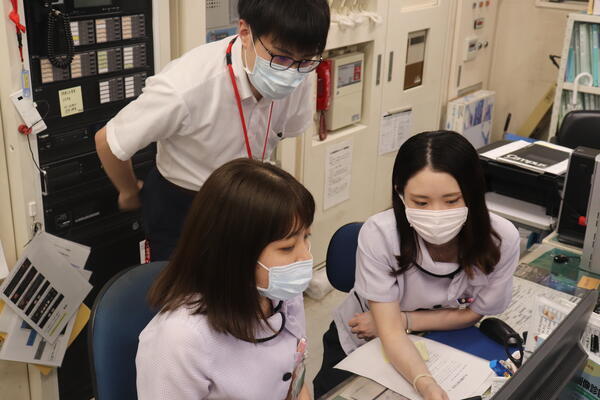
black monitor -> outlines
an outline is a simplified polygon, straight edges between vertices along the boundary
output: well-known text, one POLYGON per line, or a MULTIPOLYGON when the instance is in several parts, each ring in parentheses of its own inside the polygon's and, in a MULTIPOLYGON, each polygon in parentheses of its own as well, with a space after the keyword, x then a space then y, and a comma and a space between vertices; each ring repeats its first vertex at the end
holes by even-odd
POLYGON ((598 291, 591 291, 585 295, 577 305, 555 329, 549 336, 532 354, 518 371, 502 387, 492 398, 492 400, 551 400, 557 398, 564 387, 568 384, 575 374, 582 370, 588 357, 580 342, 598 298, 598 291))

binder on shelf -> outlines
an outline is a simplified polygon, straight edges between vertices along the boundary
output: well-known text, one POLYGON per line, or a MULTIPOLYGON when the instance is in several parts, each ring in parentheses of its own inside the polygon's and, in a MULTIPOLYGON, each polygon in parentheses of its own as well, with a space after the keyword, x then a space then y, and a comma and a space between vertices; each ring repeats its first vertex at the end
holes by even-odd
POLYGON ((580 42, 580 23, 575 23, 573 29, 573 35, 574 57, 574 76, 576 76, 580 73, 581 69, 580 65, 581 65, 580 42))
POLYGON ((598 87, 600 79, 600 26, 597 24, 590 24, 591 34, 591 56, 592 66, 593 86, 598 87))
POLYGON ((576 77, 580 73, 592 73, 591 69, 590 44, 590 24, 579 24, 579 52, 580 60, 579 69, 576 73, 576 77))

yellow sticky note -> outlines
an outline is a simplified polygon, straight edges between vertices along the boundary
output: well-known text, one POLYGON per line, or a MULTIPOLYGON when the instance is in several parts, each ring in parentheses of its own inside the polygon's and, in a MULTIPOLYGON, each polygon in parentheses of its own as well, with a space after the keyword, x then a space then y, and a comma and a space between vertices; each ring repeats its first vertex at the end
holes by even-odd
POLYGON ((426 342, 420 341, 414 343, 421 357, 424 361, 428 361, 429 359, 429 355, 428 350, 425 343, 426 342))
POLYGON ((600 279, 593 278, 588 276, 582 276, 582 277, 579 281, 577 286, 584 289, 594 290, 598 288, 600 285, 600 279))
POLYGON ((65 117, 83 112, 84 110, 82 96, 81 86, 74 87, 62 90, 59 91, 59 97, 61 112, 61 116, 65 117))

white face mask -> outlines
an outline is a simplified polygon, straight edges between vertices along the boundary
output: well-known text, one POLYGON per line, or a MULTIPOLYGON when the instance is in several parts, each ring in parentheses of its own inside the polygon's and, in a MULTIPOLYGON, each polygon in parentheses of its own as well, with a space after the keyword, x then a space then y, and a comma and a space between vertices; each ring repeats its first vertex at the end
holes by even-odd
POLYGON ((271 68, 269 61, 261 57, 257 54, 253 38, 251 37, 252 44, 254 49, 255 57, 255 63, 252 72, 247 66, 247 51, 244 52, 245 60, 245 64, 244 68, 251 83, 262 96, 271 100, 276 100, 284 98, 291 94, 303 81, 309 74, 298 72, 296 68, 291 68, 281 71, 271 68))
POLYGON ((464 207, 442 210, 426 210, 411 208, 407 207, 401 195, 400 197, 405 205, 405 213, 408 221, 411 226, 425 241, 435 245, 439 245, 447 243, 457 236, 467 219, 468 213, 468 208, 464 207))
POLYGON ((258 264, 263 268, 268 271, 269 283, 268 288, 262 288, 257 286, 257 290, 264 296, 274 300, 288 300, 302 293, 308 286, 312 278, 313 264, 313 258, 296 262, 288 265, 280 266, 267 267, 258 260, 258 264))

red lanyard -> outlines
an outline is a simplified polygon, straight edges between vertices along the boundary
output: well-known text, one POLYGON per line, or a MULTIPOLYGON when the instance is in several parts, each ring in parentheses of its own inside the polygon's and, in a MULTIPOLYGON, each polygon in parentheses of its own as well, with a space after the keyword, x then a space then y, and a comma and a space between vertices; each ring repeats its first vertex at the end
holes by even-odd
MULTIPOLYGON (((241 99, 235 78, 232 63, 231 51, 234 43, 237 38, 237 36, 231 40, 226 51, 226 60, 234 92, 242 126, 245 142, 245 144, 248 156, 251 160, 253 158, 246 124, 242 106, 241 99)), ((273 102, 271 102, 269 113, 268 122, 261 160, 264 161, 269 134, 273 107, 273 102)))
POLYGON ((17 0, 11 0, 12 10, 9 14, 9 18, 14 24, 16 28, 16 31, 18 43, 18 47, 20 54, 21 64, 24 60, 23 57, 22 34, 26 32, 26 28, 20 22, 20 17, 18 11, 18 4, 17 0))

